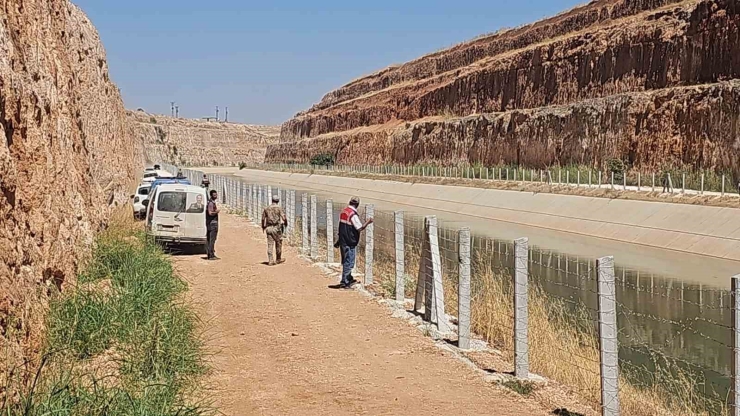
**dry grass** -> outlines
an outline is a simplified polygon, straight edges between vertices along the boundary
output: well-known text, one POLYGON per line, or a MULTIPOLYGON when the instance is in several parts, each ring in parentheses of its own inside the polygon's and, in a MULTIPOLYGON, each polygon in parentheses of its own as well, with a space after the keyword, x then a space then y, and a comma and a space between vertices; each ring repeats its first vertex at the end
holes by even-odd
MULTIPOLYGON (((575 306, 551 297, 536 285, 531 285, 529 300, 529 334, 531 371, 555 381, 562 386, 560 397, 572 397, 573 393, 594 409, 600 408, 600 376, 598 336, 591 312, 584 306, 575 306)), ((678 368, 659 368, 650 375, 660 382, 638 386, 631 383, 623 372, 620 381, 620 403, 622 413, 635 416, 674 415, 703 416, 727 412, 726 405, 720 397, 708 397, 698 394, 696 386, 702 382, 696 376, 678 368), (713 413, 702 409, 714 409, 713 413)), ((513 290, 510 274, 505 270, 493 269, 490 263, 476 265, 477 274, 473 278, 474 291, 471 306, 473 331, 502 353, 505 361, 514 362, 513 325, 514 321, 513 290)), ((392 255, 382 251, 375 253, 375 284, 372 288, 377 295, 393 298, 395 294, 395 262, 392 255)), ((444 274, 446 313, 456 316, 458 304, 458 276, 447 269, 444 274)), ((414 297, 419 257, 417 250, 406 249, 406 298, 414 297)), ((578 407, 577 399, 568 405, 578 407)), ((364 255, 358 250, 358 257, 364 255)))

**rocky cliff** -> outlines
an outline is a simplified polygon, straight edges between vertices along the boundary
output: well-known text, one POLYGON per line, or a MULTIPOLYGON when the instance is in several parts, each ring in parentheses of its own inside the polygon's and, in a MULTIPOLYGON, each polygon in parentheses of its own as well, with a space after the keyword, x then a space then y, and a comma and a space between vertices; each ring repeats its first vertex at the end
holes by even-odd
POLYGON ((128 116, 137 139, 143 143, 147 159, 152 162, 163 162, 184 166, 234 166, 240 163, 263 162, 268 145, 277 143, 280 127, 276 126, 248 125, 242 124, 175 118, 151 114, 141 111, 129 111, 128 116))
POLYGON ((450 163, 517 164, 541 168, 554 164, 584 164, 601 167, 608 159, 621 158, 636 169, 661 167, 702 168, 740 172, 740 159, 736 144, 738 140, 738 83, 733 80, 740 77, 740 0, 596 0, 584 6, 534 24, 480 38, 364 77, 326 95, 321 102, 282 125, 281 144, 269 147, 267 160, 304 162, 317 153, 332 152, 339 163, 450 163))
MULTIPOLYGON (((96 30, 81 10, 66 0, 7 0, 0 4, 0 135, 0 285, 0 349, 3 363, 12 368, 37 351, 44 306, 48 296, 53 290, 66 288, 73 280, 79 264, 88 252, 96 231, 104 227, 113 208, 126 202, 130 188, 142 163, 142 149, 132 140, 119 90, 110 80, 105 53, 96 30)), ((0 366, 0 397, 2 392, 4 364, 0 366)))

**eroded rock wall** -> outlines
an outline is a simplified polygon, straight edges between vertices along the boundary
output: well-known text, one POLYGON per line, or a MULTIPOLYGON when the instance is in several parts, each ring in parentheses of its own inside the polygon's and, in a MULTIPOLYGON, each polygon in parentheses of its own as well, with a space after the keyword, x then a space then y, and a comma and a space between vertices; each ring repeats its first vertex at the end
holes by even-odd
POLYGON ((128 116, 137 139, 143 143, 147 159, 152 162, 164 162, 180 166, 235 166, 241 162, 250 163, 263 163, 267 146, 278 142, 280 126, 250 125, 200 120, 184 119, 149 114, 141 111, 129 111, 128 116))
POLYGON ((703 166, 720 170, 740 171, 740 130, 740 81, 734 80, 715 84, 628 94, 590 100, 573 104, 454 118, 431 117, 409 122, 361 128, 346 132, 329 134, 271 147, 269 161, 278 161, 303 163, 315 154, 332 153, 340 164, 420 163, 463 164, 475 161, 491 166, 506 163, 539 168, 556 165, 580 164, 600 166, 616 157, 642 169, 655 170, 665 166, 703 166))
POLYGON ((0 4, 0 189, 0 348, 8 366, 0 365, 0 380, 4 380, 2 370, 20 364, 24 357, 33 357, 39 346, 42 324, 42 315, 50 292, 72 285, 78 267, 89 251, 95 233, 105 225, 113 209, 125 203, 143 161, 142 149, 133 139, 125 117, 125 110, 117 87, 110 81, 105 53, 96 30, 81 10, 66 0, 7 0, 0 4))
POLYGON ((305 162, 320 152, 336 153, 339 163, 355 163, 361 161, 405 163, 424 162, 457 163, 504 163, 543 167, 548 164, 579 163, 596 166, 613 157, 624 158, 634 168, 662 166, 738 170, 737 163, 724 155, 735 155, 736 121, 718 133, 717 124, 734 118, 736 85, 725 81, 740 78, 740 7, 737 0, 650 1, 646 0, 598 0, 557 17, 451 48, 353 82, 326 96, 321 103, 283 124, 280 146, 271 146, 266 159, 272 161, 291 160, 305 162), (362 135, 365 144, 347 152, 347 145, 362 135), (716 101, 710 94, 721 94, 716 101), (399 138, 409 136, 408 143, 399 138))

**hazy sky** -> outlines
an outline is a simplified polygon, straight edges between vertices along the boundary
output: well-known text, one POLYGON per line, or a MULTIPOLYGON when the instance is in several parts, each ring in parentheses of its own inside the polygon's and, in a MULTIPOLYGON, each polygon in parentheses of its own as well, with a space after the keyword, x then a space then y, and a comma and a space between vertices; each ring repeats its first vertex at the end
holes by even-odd
POLYGON ((149 112, 170 114, 170 100, 179 103, 181 116, 194 118, 214 115, 216 105, 229 108, 231 121, 277 125, 321 99, 324 94, 360 76, 504 27, 513 27, 549 16, 585 2, 581 0, 478 0, 462 1, 440 0, 305 1, 289 0, 196 0, 72 0, 88 14, 99 31, 107 51, 112 78, 121 89, 127 108, 143 108, 149 112))

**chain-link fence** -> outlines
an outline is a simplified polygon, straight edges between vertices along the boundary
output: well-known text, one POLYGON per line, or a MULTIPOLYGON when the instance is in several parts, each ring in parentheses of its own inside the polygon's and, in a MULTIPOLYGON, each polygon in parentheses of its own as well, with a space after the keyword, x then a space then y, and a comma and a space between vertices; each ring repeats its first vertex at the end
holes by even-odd
MULTIPOLYGON (((527 381, 536 373, 559 382, 607 415, 702 414, 725 414, 731 407, 738 392, 732 387, 738 380, 733 364, 739 362, 740 322, 734 319, 739 290, 734 277, 732 290, 705 287, 619 267, 611 257, 596 259, 572 256, 531 246, 526 238, 510 241, 488 238, 432 217, 406 212, 381 210, 371 205, 359 209, 363 220, 372 217, 374 222, 360 239, 355 275, 378 295, 396 300, 407 308, 414 307, 465 350, 478 338, 502 353, 517 378, 527 381)), ((272 192, 280 193, 289 220, 288 239, 306 256, 320 262, 340 262, 340 255, 334 247, 342 204, 307 192, 274 188, 218 175, 210 175, 211 184, 223 192, 226 206, 257 221, 272 192)), ((202 177, 202 173, 185 171, 187 177, 202 177)))

